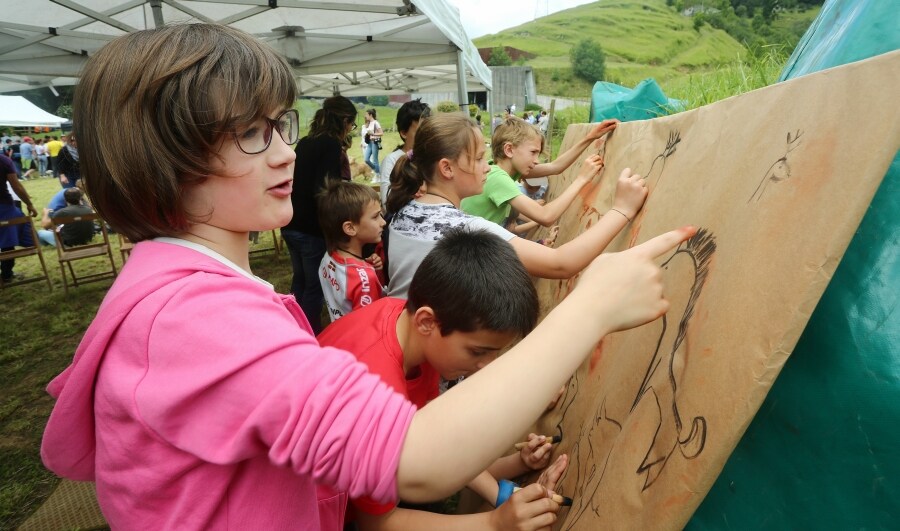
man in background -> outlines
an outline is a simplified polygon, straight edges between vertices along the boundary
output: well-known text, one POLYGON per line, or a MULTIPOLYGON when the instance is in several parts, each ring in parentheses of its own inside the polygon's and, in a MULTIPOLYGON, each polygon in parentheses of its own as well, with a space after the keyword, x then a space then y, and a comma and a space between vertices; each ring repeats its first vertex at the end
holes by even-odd
POLYGON ((74 187, 63 190, 66 206, 57 210, 53 210, 44 207, 41 223, 42 229, 38 231, 38 236, 42 244, 54 246, 57 235, 62 238, 62 242, 65 246, 82 245, 90 242, 94 235, 94 222, 90 220, 77 221, 60 225, 57 233, 54 233, 53 219, 62 217, 86 215, 94 212, 91 208, 83 203, 83 193, 79 188, 74 187))

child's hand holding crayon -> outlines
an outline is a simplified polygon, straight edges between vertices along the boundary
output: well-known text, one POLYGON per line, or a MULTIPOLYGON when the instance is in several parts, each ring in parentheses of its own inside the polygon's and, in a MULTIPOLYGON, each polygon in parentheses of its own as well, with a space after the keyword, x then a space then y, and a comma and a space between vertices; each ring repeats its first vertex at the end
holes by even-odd
POLYGON ((516 444, 516 448, 520 451, 519 455, 524 465, 532 470, 539 470, 549 466, 552 449, 552 443, 557 442, 554 438, 530 433, 526 442, 516 444))
POLYGON ((490 527, 498 531, 538 531, 549 530, 551 525, 556 521, 560 505, 557 500, 561 498, 539 484, 535 483, 517 490, 503 503, 495 510, 490 513, 490 527))

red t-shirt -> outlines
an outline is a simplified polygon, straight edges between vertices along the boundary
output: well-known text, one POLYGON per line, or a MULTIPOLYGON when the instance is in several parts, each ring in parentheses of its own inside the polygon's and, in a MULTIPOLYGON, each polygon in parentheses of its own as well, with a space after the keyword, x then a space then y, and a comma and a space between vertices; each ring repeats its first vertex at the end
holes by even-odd
MULTIPOLYGON (((370 372, 378 375, 390 386, 420 408, 438 396, 440 375, 425 361, 418 368, 418 373, 408 380, 403 368, 403 354, 396 333, 396 324, 405 304, 405 300, 393 298, 382 298, 369 305, 355 310, 327 326, 318 337, 320 345, 335 347, 354 353, 359 360, 368 366, 370 372)), ((353 506, 366 513, 377 515, 388 513, 396 504, 378 504, 367 498, 352 499, 353 506)))

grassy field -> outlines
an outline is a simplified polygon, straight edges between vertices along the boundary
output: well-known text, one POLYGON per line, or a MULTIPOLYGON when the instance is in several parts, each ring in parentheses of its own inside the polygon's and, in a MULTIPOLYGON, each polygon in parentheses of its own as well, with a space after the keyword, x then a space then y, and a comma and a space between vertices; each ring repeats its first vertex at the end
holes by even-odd
MULTIPOLYGON (((564 10, 498 33, 477 38, 473 41, 479 47, 509 46, 527 51, 538 56, 524 63, 533 66, 538 93, 572 98, 589 97, 593 84, 579 79, 572 74, 568 52, 579 40, 590 37, 600 44, 606 54, 606 75, 604 80, 627 86, 633 86, 645 78, 652 77, 664 87, 670 83, 676 86, 689 83, 688 79, 711 74, 747 59, 749 54, 745 46, 724 31, 705 25, 695 31, 692 18, 683 16, 666 6, 664 0, 607 0, 564 10)), ((773 29, 778 32, 789 30, 802 32, 816 16, 818 8, 802 12, 783 12, 773 23, 773 29)))

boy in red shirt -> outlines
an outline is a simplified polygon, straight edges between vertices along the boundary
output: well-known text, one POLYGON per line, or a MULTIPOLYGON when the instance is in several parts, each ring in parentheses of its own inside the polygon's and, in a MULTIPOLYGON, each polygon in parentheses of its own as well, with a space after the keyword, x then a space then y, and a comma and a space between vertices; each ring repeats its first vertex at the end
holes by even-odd
POLYGON ((363 258, 363 245, 380 242, 385 222, 378 193, 369 186, 352 182, 333 180, 318 197, 319 220, 328 250, 320 264, 320 281, 330 317, 332 322, 356 309, 370 304, 383 296, 381 259, 376 254, 363 258))
MULTIPOLYGON (((352 313, 329 326, 318 337, 320 345, 338 347, 353 353, 374 373, 420 408, 438 396, 440 378, 455 380, 472 374, 492 361, 515 339, 526 336, 536 325, 539 311, 538 298, 530 277, 512 247, 501 239, 486 232, 454 229, 445 234, 416 271, 409 290, 409 301, 387 297, 352 313)), ((446 515, 399 508, 392 504, 378 504, 366 499, 353 499, 361 530, 462 528, 469 529, 509 529, 513 523, 522 524, 541 516, 543 511, 514 510, 533 501, 513 495, 509 502, 491 512, 468 515, 446 515)), ((469 485, 490 503, 497 499, 497 477, 509 478, 547 466, 552 446, 544 437, 531 434, 527 445, 520 453, 501 458, 469 485)), ((567 458, 563 457, 548 472, 548 488, 552 489, 564 470, 567 458)))

